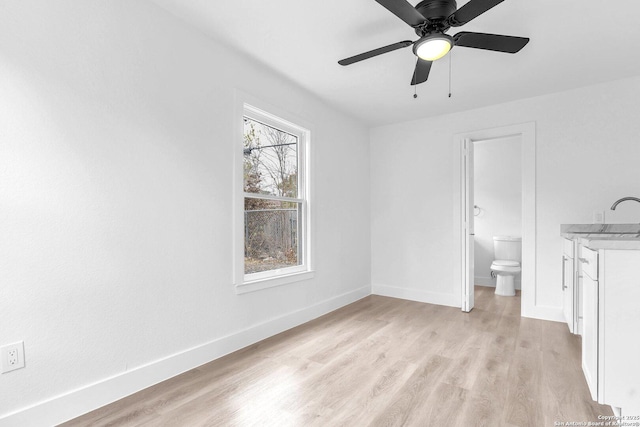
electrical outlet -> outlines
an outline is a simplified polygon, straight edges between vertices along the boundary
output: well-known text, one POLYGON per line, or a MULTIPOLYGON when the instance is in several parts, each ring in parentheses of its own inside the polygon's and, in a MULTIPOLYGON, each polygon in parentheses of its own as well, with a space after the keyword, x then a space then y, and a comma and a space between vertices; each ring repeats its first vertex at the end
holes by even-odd
POLYGON ((0 347, 0 370, 2 374, 25 367, 24 348, 24 343, 22 341, 0 347))
POLYGON ((603 224, 605 221, 605 215, 604 211, 594 211, 593 214, 593 223, 596 224, 603 224))
POLYGON ((18 352, 17 348, 13 348, 9 350, 8 349, 7 357, 8 365, 11 366, 16 366, 18 363, 18 352))

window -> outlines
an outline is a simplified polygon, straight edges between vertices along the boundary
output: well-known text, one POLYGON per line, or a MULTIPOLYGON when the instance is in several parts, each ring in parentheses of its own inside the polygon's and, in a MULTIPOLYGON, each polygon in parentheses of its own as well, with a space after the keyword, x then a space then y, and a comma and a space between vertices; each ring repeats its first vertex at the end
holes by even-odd
POLYGON ((309 132, 298 126, 245 104, 243 110, 243 125, 242 146, 236 149, 242 150, 242 197, 243 201, 242 222, 242 245, 243 249, 242 270, 242 283, 237 283, 240 291, 253 290, 282 284, 306 278, 300 276, 310 272, 308 236, 308 207, 307 148, 309 132))

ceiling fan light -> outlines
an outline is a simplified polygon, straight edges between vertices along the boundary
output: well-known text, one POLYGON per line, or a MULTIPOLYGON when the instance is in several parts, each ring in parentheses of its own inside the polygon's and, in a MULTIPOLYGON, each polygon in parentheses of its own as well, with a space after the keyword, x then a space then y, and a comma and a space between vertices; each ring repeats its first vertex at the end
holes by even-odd
POLYGON ((421 59, 429 61, 434 61, 443 57, 449 52, 453 45, 453 42, 451 37, 445 34, 432 34, 422 38, 417 42, 416 42, 413 49, 415 54, 421 59))

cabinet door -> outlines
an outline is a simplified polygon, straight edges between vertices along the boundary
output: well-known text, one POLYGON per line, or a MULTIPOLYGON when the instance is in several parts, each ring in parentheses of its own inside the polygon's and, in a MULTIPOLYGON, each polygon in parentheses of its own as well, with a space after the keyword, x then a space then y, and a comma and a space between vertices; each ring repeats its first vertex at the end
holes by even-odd
POLYGON ((600 272, 599 315, 600 319, 599 354, 599 402, 621 407, 624 415, 640 415, 640 341, 637 336, 640 329, 640 311, 637 306, 640 301, 640 251, 630 250, 606 250, 600 255, 604 258, 600 272))
POLYGON ((574 289, 574 260, 563 254, 562 265, 562 271, 563 309, 564 317, 571 333, 578 333, 575 330, 575 319, 574 312, 575 308, 574 289))
POLYGON ((582 282, 583 288, 583 324, 582 347, 582 368, 591 393, 592 398, 597 401, 598 397, 598 281, 594 280, 586 274, 583 274, 582 282))

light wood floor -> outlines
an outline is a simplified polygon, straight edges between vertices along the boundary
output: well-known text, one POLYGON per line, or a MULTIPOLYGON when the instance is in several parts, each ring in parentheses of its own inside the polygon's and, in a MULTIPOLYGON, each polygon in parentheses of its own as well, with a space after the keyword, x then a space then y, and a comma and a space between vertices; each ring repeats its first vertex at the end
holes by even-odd
POLYGON ((490 288, 476 287, 476 308, 466 315, 458 309, 376 296, 369 297, 308 323, 258 343, 66 423, 63 426, 384 426, 553 426, 555 421, 596 421, 599 414, 612 415, 611 408, 592 402, 580 366, 580 339, 570 334, 565 324, 520 318, 520 297, 496 297, 490 288))

